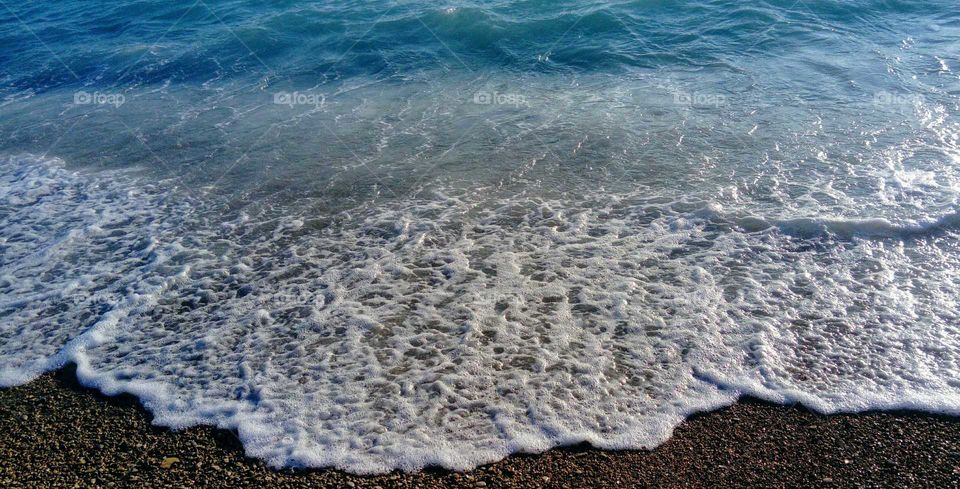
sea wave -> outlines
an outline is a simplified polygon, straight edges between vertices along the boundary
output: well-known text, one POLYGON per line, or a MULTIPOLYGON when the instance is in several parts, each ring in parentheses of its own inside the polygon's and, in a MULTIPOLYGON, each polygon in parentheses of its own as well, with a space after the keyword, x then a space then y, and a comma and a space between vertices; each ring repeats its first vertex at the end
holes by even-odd
POLYGON ((0 383, 13 386, 72 361, 82 381, 109 394, 128 392, 138 396, 160 425, 179 427, 205 423, 236 430, 248 453, 277 466, 334 466, 361 474, 434 465, 463 470, 517 452, 532 452, 583 441, 605 448, 655 447, 688 414, 728 404, 744 393, 780 400, 797 400, 826 412, 908 406, 950 412, 960 411, 957 310, 952 304, 958 284, 955 215, 921 228, 818 220, 815 228, 885 239, 831 240, 812 247, 796 245, 823 239, 818 233, 786 233, 784 222, 761 229, 718 224, 717 212, 641 194, 558 200, 439 194, 390 204, 366 203, 332 218, 310 215, 309 206, 234 209, 153 184, 135 175, 67 171, 59 161, 17 156, 0 164, 0 305, 0 383), (889 239, 940 226, 945 239, 922 242, 889 239))
POLYGON ((895 31, 887 19, 950 8, 949 2, 896 1, 812 2, 799 9, 776 2, 746 6, 729 2, 681 5, 673 2, 483 2, 449 6, 391 0, 338 5, 310 2, 265 6, 236 0, 215 5, 184 1, 144 3, 133 10, 126 1, 92 2, 62 1, 56 11, 37 9, 0 13, 7 21, 0 25, 0 42, 10 47, 3 60, 27 59, 4 90, 28 89, 41 91, 81 79, 96 79, 104 85, 134 86, 201 82, 214 79, 249 78, 252 72, 273 79, 283 72, 283 78, 334 81, 357 76, 401 76, 441 64, 457 70, 500 69, 508 71, 618 73, 666 67, 740 66, 730 54, 731 49, 763 58, 777 51, 797 50, 820 39, 817 32, 831 30, 863 38, 895 31), (19 24, 40 25, 37 36, 56 46, 60 57, 70 63, 66 66, 44 62, 49 55, 19 24))

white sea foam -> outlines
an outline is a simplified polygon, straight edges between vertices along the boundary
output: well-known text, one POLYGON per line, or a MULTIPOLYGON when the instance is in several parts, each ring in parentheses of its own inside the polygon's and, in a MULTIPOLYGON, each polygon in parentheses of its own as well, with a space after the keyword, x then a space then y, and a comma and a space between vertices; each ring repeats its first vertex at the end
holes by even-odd
POLYGON ((129 392, 138 396, 160 424, 175 427, 204 423, 237 430, 247 452, 276 466, 334 466, 362 474, 433 465, 463 470, 517 452, 534 452, 582 441, 606 448, 650 447, 662 442, 687 414, 728 404, 744 393, 782 402, 799 401, 822 412, 906 407, 960 413, 960 311, 957 301, 960 280, 956 214, 910 222, 808 217, 759 217, 749 209, 729 209, 638 194, 547 200, 543 198, 452 195, 362 206, 334 216, 312 215, 308 207, 251 207, 236 215, 129 175, 72 173, 58 162, 20 156, 0 162, 0 385, 15 385, 74 361, 81 381, 109 393, 129 392))

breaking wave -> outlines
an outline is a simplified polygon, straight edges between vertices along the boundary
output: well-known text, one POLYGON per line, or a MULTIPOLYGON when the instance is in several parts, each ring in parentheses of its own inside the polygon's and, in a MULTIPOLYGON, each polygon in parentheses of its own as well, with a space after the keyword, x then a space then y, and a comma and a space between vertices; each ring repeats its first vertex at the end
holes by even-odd
POLYGON ((16 385, 73 361, 81 381, 109 393, 136 394, 159 424, 174 427, 207 424, 237 430, 247 452, 276 466, 333 466, 362 474, 433 465, 462 470, 518 452, 532 452, 583 441, 608 449, 657 446, 688 414, 728 404, 744 393, 779 401, 799 401, 823 412, 903 407, 960 412, 960 334, 956 291, 960 285, 955 213, 923 223, 899 225, 877 220, 737 218, 709 208, 648 195, 624 194, 558 200, 449 193, 405 201, 363 204, 332 216, 315 213, 307 203, 250 206, 237 210, 126 172, 73 172, 57 160, 20 156, 0 162, 0 385, 16 385))

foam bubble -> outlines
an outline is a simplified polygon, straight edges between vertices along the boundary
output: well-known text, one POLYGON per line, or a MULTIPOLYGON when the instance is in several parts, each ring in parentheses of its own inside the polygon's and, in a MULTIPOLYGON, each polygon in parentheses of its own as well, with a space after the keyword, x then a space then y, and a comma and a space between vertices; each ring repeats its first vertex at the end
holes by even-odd
POLYGON ((889 221, 760 217, 742 209, 635 194, 555 199, 491 194, 482 198, 454 193, 409 201, 365 204, 335 216, 312 216, 308 206, 251 206, 237 213, 141 182, 135 175, 80 174, 65 170, 60 162, 21 156, 0 164, 0 246, 3 276, 0 280, 0 383, 13 386, 72 360, 82 381, 108 393, 129 392, 139 397, 161 425, 180 427, 203 423, 237 430, 248 453, 276 466, 333 466, 362 474, 437 465, 462 470, 518 452, 535 452, 583 441, 605 448, 655 447, 687 414, 732 403, 743 392, 777 401, 799 401, 824 412, 903 407, 959 412, 960 400, 956 290, 960 284, 955 216, 901 225, 889 221))

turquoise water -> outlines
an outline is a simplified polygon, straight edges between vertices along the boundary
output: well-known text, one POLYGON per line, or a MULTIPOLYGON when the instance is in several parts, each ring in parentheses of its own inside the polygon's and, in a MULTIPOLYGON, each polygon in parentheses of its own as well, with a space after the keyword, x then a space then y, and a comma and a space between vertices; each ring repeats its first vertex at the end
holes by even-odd
POLYGON ((0 8, 0 297, 0 385, 15 385, 73 361, 83 382, 107 392, 135 393, 165 426, 212 424, 237 430, 248 452, 277 466, 335 466, 360 473, 437 465, 463 470, 514 453, 585 441, 606 448, 655 447, 687 414, 732 403, 743 393, 825 411, 903 408, 960 412, 960 305, 960 124, 960 13, 952 2, 453 2, 275 2, 195 1, 74 1, 7 4, 0 8))

